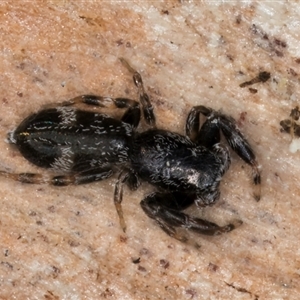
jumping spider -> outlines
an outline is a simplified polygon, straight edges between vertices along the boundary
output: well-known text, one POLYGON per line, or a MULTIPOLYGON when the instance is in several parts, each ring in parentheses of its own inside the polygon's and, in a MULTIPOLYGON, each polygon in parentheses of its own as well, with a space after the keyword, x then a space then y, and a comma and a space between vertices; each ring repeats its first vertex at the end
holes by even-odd
POLYGON ((121 205, 124 183, 133 191, 140 186, 140 181, 146 181, 155 187, 156 191, 145 197, 140 204, 145 213, 156 222, 169 235, 182 241, 186 239, 175 229, 180 227, 202 234, 213 235, 231 231, 235 228, 234 222, 222 227, 214 223, 195 217, 190 216, 182 211, 194 203, 198 206, 202 207, 214 204, 220 198, 219 185, 223 175, 228 170, 230 163, 230 153, 226 146, 220 144, 220 130, 231 147, 253 169, 253 181, 256 187, 255 198, 260 200, 260 174, 254 153, 246 139, 238 129, 232 118, 205 106, 194 106, 187 117, 185 135, 156 128, 153 108, 144 88, 141 75, 124 60, 120 60, 133 75, 133 80, 138 90, 139 102, 125 98, 114 98, 89 95, 83 95, 62 103, 56 107, 45 108, 29 116, 12 132, 8 134, 8 141, 16 146, 26 159, 37 166, 50 169, 60 175, 50 178, 40 174, 24 173, 18 174, 2 171, 0 175, 25 183, 41 184, 46 183, 57 186, 78 185, 105 179, 120 171, 115 187, 114 201, 122 229, 126 228, 121 205), (82 110, 74 107, 78 102, 93 106, 126 109, 124 115, 119 119, 100 113, 82 110), (135 131, 140 122, 141 110, 147 124, 151 128, 143 132, 135 131), (207 118, 200 127, 200 113, 207 118))

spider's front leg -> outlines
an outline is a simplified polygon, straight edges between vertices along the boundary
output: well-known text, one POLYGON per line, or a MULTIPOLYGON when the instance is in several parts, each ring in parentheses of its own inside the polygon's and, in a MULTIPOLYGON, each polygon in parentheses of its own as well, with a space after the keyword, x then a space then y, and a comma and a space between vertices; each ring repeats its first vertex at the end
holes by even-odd
POLYGON ((200 234, 209 235, 217 235, 231 231, 243 223, 240 220, 223 226, 219 226, 216 224, 199 218, 190 216, 181 211, 192 203, 194 202, 194 199, 190 196, 182 194, 175 196, 171 194, 155 192, 149 195, 141 201, 141 207, 148 216, 156 221, 161 228, 169 235, 183 242, 187 242, 187 237, 179 233, 175 228, 181 228, 193 231, 200 234), (185 204, 190 204, 178 207, 178 203, 182 202, 182 198, 186 200, 185 204), (176 196, 180 196, 179 200, 176 196))
POLYGON ((248 164, 252 167, 253 175, 253 182, 255 186, 254 196, 257 201, 260 201, 261 191, 261 179, 258 162, 257 163, 256 157, 252 148, 244 136, 238 128, 234 119, 205 106, 194 106, 191 110, 188 116, 186 124, 186 134, 197 143, 203 145, 208 148, 211 148, 215 144, 220 142, 220 129, 232 149, 248 164), (202 114, 207 118, 200 129, 200 114, 202 114))

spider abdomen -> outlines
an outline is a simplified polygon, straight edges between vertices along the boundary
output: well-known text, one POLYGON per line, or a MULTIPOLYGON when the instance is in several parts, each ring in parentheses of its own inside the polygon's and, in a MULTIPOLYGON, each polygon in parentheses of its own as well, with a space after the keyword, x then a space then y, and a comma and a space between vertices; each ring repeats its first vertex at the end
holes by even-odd
POLYGON ((132 130, 131 126, 121 121, 105 115, 92 112, 79 110, 75 108, 65 107, 59 107, 42 110, 28 117, 11 133, 8 138, 10 142, 15 144, 23 156, 32 163, 40 167, 51 168, 66 173, 73 171, 80 171, 89 167, 94 168, 95 166, 112 165, 128 161, 128 150, 131 142, 132 130))

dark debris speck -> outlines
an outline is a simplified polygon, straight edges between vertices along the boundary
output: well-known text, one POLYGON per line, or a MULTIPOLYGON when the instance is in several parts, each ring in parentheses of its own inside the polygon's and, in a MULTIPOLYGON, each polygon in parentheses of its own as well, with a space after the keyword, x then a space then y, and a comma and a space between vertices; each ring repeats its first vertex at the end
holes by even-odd
POLYGON ((148 255, 149 254, 149 250, 146 248, 142 248, 139 253, 141 254, 139 255, 148 255))
POLYGON ((296 58, 295 61, 297 64, 300 64, 300 58, 296 58))
POLYGON ((217 265, 210 262, 207 268, 208 270, 208 271, 212 272, 216 272, 219 268, 217 265))
POLYGON ((249 81, 243 82, 245 83, 240 84, 240 88, 241 86, 242 88, 253 84, 261 82, 263 83, 269 80, 271 76, 270 72, 264 71, 260 72, 259 73, 256 77, 255 77, 249 81))
POLYGON ((265 82, 270 79, 270 73, 265 71, 261 72, 260 72, 258 76, 258 78, 260 81, 261 82, 265 82))
POLYGON ((293 138, 295 136, 300 137, 300 125, 296 122, 299 120, 300 116, 300 111, 298 106, 296 106, 296 107, 292 109, 290 113, 289 118, 285 119, 280 121, 281 131, 282 132, 286 132, 290 134, 293 138))
POLYGON ((293 76, 297 76, 298 75, 296 71, 292 68, 291 68, 287 71, 293 76))
POLYGON ((168 260, 162 259, 159 261, 161 267, 163 267, 165 269, 169 268, 170 264, 168 260))
POLYGON ((240 24, 242 20, 241 14, 240 16, 239 14, 236 18, 236 24, 240 24))
POLYGON ((1 265, 2 265, 10 269, 11 270, 13 270, 13 265, 11 263, 7 262, 1 261, 1 265))
POLYGON ((135 264, 139 264, 141 260, 141 258, 139 257, 137 258, 132 258, 132 262, 135 264))
POLYGON ((255 294, 254 294, 246 289, 241 287, 236 286, 236 285, 225 282, 226 285, 234 289, 239 292, 249 294, 251 297, 254 296, 254 299, 257 300, 259 299, 259 296, 255 294))
POLYGON ((138 267, 138 271, 143 272, 147 272, 146 268, 142 266, 139 265, 138 267))
POLYGON ((52 205, 48 207, 48 211, 52 213, 56 212, 55 211, 55 206, 52 205))
POLYGON ((254 88, 249 88, 250 93, 254 94, 258 92, 258 90, 254 88))
POLYGON ((191 289, 187 289, 186 292, 186 294, 190 296, 190 299, 193 299, 197 294, 195 290, 190 288, 191 289))
POLYGON ((127 242, 127 237, 121 235, 120 238, 120 242, 125 243, 127 242))
POLYGON ((281 48, 286 48, 287 47, 287 43, 286 42, 281 40, 277 38, 276 39, 275 37, 274 42, 277 46, 283 47, 281 48))
POLYGON ((69 240, 68 243, 71 247, 77 247, 81 244, 78 242, 73 240, 69 240))

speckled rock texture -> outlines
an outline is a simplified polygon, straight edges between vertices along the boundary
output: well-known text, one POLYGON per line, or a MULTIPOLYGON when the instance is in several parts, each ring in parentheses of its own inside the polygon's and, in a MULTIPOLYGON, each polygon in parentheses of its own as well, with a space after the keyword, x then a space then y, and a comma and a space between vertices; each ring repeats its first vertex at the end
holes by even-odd
POLYGON ((298 240, 300 235, 300 200, 299 187, 300 152, 289 152, 291 136, 280 131, 279 120, 286 119, 300 99, 299 78, 300 71, 299 24, 300 7, 298 2, 232 1, 70 1, 0 1, 0 62, 1 93, 0 102, 0 169, 15 172, 48 172, 32 166, 10 145, 5 142, 6 134, 28 115, 46 105, 53 105, 81 94, 96 94, 105 96, 138 98, 131 76, 118 60, 124 56, 141 74, 155 110, 158 127, 183 133, 186 117, 192 106, 203 104, 224 112, 235 118, 256 152, 262 171, 262 199, 257 203, 253 198, 253 187, 250 180, 251 169, 233 153, 232 166, 222 181, 220 200, 212 207, 201 209, 194 207, 189 210, 192 214, 216 222, 221 225, 235 219, 243 220, 243 225, 230 233, 213 237, 194 235, 190 238, 200 245, 199 249, 173 239, 164 233, 153 221, 146 217, 139 205, 140 200, 154 188, 145 184, 135 192, 125 189, 123 205, 127 228, 126 234, 121 231, 113 202, 113 194, 116 176, 106 181, 81 186, 57 187, 45 185, 26 185, 0 177, 1 204, 0 215, 0 299, 204 299, 299 299, 300 288, 300 257, 298 240), (269 80, 243 87, 239 85, 258 76, 262 72, 270 73, 269 80))

